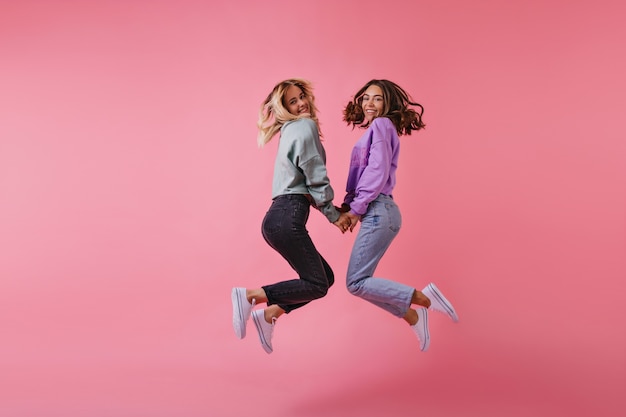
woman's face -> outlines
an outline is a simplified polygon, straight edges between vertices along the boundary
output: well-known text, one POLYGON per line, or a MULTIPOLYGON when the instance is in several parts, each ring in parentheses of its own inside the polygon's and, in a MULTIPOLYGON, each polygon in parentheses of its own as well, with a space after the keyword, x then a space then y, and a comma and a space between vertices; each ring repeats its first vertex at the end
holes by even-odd
POLYGON ((362 96, 362 103, 361 103, 364 114, 365 119, 369 122, 383 114, 384 108, 384 102, 382 89, 376 85, 370 85, 367 89, 362 96))
POLYGON ((295 115, 299 115, 305 113, 310 113, 310 104, 308 98, 304 93, 300 87, 293 85, 287 89, 284 98, 284 104, 286 108, 291 114, 295 115))

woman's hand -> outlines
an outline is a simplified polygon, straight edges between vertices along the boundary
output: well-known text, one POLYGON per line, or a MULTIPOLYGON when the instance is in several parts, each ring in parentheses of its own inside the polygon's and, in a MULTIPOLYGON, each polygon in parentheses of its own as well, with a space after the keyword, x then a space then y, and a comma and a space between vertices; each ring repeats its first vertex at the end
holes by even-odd
POLYGON ((349 225, 349 229, 351 233, 359 221, 361 216, 359 215, 354 214, 348 211, 348 212, 341 214, 348 218, 350 222, 349 225))
POLYGON ((346 232, 350 227, 351 223, 351 221, 346 212, 343 213, 341 213, 339 218, 338 219, 338 220, 333 223, 335 225, 341 230, 342 234, 346 232))

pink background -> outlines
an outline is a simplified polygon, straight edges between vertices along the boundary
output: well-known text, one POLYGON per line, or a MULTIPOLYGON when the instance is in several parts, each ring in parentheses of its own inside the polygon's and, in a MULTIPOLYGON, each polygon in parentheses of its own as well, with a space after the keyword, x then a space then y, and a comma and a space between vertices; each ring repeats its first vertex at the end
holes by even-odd
POLYGON ((622 1, 367 1, 3 1, 0 11, 0 415, 10 417, 313 416, 622 416, 626 405, 625 279, 626 275, 626 80, 624 9, 622 1), (233 336, 229 291, 232 286, 252 287, 293 276, 287 264, 262 241, 259 224, 269 204, 275 141, 262 150, 255 147, 257 107, 276 81, 295 76, 314 81, 331 179, 341 199, 350 149, 360 134, 341 123, 341 107, 362 84, 375 77, 394 79, 425 106, 426 130, 403 141, 396 198, 405 216, 402 232, 379 267, 379 274, 421 287, 433 280, 454 301, 462 321, 457 326, 442 316, 431 316, 432 349, 423 354, 406 324, 348 294, 343 281, 353 235, 343 236, 315 212, 308 225, 315 241, 338 275, 328 297, 281 319, 275 333, 275 353, 265 354, 252 327, 243 342, 233 336))

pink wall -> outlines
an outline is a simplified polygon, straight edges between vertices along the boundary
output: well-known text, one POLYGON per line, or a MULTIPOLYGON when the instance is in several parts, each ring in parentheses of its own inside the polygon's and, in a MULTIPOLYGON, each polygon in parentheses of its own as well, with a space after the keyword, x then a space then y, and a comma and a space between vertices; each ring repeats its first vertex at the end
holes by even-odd
POLYGON ((626 187, 624 7, 620 1, 311 1, 152 1, 1 1, 0 17, 0 415, 13 417, 136 416, 342 416, 617 416, 623 413, 626 366, 623 293, 626 268, 626 187), (361 84, 374 77, 390 78, 408 89, 425 107, 426 131, 404 140, 396 197, 404 213, 404 229, 379 268, 380 274, 420 287, 434 280, 455 303, 462 320, 457 326, 438 315, 431 318, 432 349, 420 354, 414 337, 402 322, 347 294, 343 281, 353 235, 342 236, 316 212, 308 225, 317 245, 336 271, 339 281, 326 298, 281 320, 276 330, 274 355, 265 355, 254 334, 240 342, 232 332, 229 290, 234 285, 251 287, 292 276, 288 267, 262 240, 259 224, 268 206, 275 142, 260 151, 254 142, 257 107, 276 81, 297 75, 315 82, 331 180, 341 196, 351 147, 358 136, 341 122, 341 108, 361 84))

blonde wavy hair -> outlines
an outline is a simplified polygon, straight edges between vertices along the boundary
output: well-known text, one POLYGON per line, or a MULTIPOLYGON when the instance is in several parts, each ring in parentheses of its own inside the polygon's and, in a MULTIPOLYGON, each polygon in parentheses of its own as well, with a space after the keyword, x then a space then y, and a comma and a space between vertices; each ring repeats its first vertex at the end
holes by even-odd
POLYGON ((306 117, 315 121, 318 127, 319 132, 319 122, 317 118, 317 109, 315 105, 315 99, 312 90, 312 84, 308 80, 297 78, 293 78, 279 82, 263 102, 259 111, 259 117, 257 122, 257 126, 259 130, 257 140, 259 147, 262 147, 272 139, 286 122, 299 119, 306 117), (308 100, 310 113, 299 115, 295 115, 289 112, 286 107, 284 101, 286 91, 292 86, 296 86, 300 88, 308 100))

